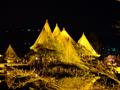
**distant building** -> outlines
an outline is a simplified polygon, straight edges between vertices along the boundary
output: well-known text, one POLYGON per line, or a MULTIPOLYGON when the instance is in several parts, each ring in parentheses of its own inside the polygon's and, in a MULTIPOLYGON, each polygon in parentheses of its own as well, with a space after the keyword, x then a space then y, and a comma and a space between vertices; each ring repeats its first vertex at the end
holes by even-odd
POLYGON ((16 62, 17 58, 18 58, 15 52, 11 46, 12 45, 9 45, 5 53, 4 60, 8 61, 6 62, 8 63, 12 63, 16 62))
POLYGON ((92 46, 86 37, 84 33, 83 33, 79 40, 78 39, 78 43, 81 47, 82 49, 83 47, 82 51, 82 55, 85 56, 98 57, 100 57, 100 54, 97 53, 92 46))
POLYGON ((77 43, 72 39, 72 38, 67 32, 63 26, 62 32, 58 26, 58 25, 57 23, 53 31, 54 32, 52 32, 48 22, 48 20, 46 20, 45 24, 42 29, 37 39, 34 44, 30 47, 30 49, 36 52, 40 50, 38 49, 43 47, 49 49, 58 51, 62 53, 63 54, 64 54, 65 59, 68 59, 68 61, 72 60, 71 62, 75 61, 79 62, 81 58, 81 56, 84 57, 86 57, 90 59, 94 59, 96 57, 100 57, 100 54, 97 53, 89 42, 84 34, 83 32, 83 34, 80 39, 79 39, 77 43), (73 59, 74 57, 74 61, 73 59))

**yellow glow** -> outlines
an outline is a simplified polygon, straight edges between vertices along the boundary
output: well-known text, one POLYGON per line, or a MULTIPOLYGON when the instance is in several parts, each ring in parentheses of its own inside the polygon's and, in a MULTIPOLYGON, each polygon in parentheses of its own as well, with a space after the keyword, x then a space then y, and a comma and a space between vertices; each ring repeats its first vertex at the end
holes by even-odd
POLYGON ((0 57, 4 56, 0 54, 0 57))
POLYGON ((69 63, 78 62, 80 62, 80 59, 74 47, 69 39, 67 41, 66 39, 66 44, 64 48, 64 52, 63 50, 65 57, 66 55, 66 61, 67 59, 69 63))
POLYGON ((57 43, 59 48, 57 49, 62 49, 63 48, 68 44, 68 40, 71 38, 72 39, 66 31, 64 27, 61 33, 60 31, 60 33, 56 38, 56 43, 57 43))
MULTIPOLYGON (((67 44, 68 46, 68 42, 71 42, 72 45, 73 42, 76 43, 72 38, 67 32, 64 27, 62 31, 61 32, 58 26, 58 25, 57 23, 52 34, 50 27, 48 23, 48 20, 46 20, 45 24, 40 34, 35 42, 30 48, 30 49, 34 49, 32 50, 37 51, 37 48, 35 48, 39 45, 43 45, 47 48, 51 49, 55 49, 59 50, 57 49, 63 50, 66 46, 67 44)), ((86 48, 84 49, 86 50, 84 50, 86 54, 92 56, 99 57, 100 55, 96 53, 96 52, 91 45, 84 34, 84 32, 82 36, 79 40, 78 43, 86 48)))
MULTIPOLYGON (((44 42, 44 44, 47 43, 48 43, 49 39, 53 39, 53 37, 50 27, 48 23, 48 20, 46 20, 45 24, 37 39, 34 44, 29 48, 32 49, 36 51, 36 48, 38 44, 43 44, 44 42)), ((50 43, 50 42, 49 41, 49 43, 50 43)))
POLYGON ((116 71, 120 74, 120 67, 116 67, 115 70, 116 71))
POLYGON ((58 28, 58 24, 56 24, 56 25, 53 32, 53 36, 56 38, 60 33, 61 32, 59 26, 58 28))
POLYGON ((61 33, 61 34, 63 37, 68 38, 72 41, 74 41, 70 35, 69 35, 65 29, 64 27, 61 33))
MULTIPOLYGON (((78 41, 79 44, 83 46, 90 52, 91 56, 99 57, 100 55, 96 53, 96 52, 93 48, 91 44, 89 42, 83 32, 82 36, 78 41)), ((86 54, 88 54, 87 52, 86 54)))
POLYGON ((8 63, 13 62, 15 61, 13 60, 15 60, 17 56, 15 52, 9 43, 9 46, 5 53, 5 59, 6 59, 8 63))
POLYGON ((0 64, 0 68, 4 68, 5 66, 5 64, 1 63, 0 64))
POLYGON ((64 58, 60 60, 65 60, 62 62, 75 64, 82 62, 80 60, 80 58, 77 53, 72 43, 73 40, 70 36, 65 29, 64 27, 62 31, 56 38, 56 44, 57 42, 58 51, 62 52, 64 56, 61 58, 64 58))

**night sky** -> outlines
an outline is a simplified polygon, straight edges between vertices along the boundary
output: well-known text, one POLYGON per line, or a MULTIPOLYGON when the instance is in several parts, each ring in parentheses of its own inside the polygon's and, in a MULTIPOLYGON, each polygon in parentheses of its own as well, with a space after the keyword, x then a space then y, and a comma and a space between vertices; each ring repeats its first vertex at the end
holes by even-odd
POLYGON ((75 2, 76 3, 70 2, 51 2, 45 1, 40 3, 34 2, 36 3, 30 2, 24 2, 26 3, 19 2, 15 2, 16 4, 12 2, 8 2, 6 6, 7 7, 2 8, 0 16, 0 53, 4 53, 9 43, 12 44, 12 45, 16 52, 20 55, 20 53, 27 53, 29 50, 29 46, 31 46, 34 42, 38 36, 44 24, 46 19, 48 19, 50 26, 53 31, 54 27, 57 22, 61 30, 64 26, 65 27, 67 31, 71 36, 76 41, 80 38, 83 32, 84 32, 88 39, 92 44, 95 48, 94 41, 96 36, 98 42, 102 44, 102 46, 106 47, 107 46, 114 47, 118 47, 120 46, 119 41, 120 35, 120 31, 111 26, 115 23, 115 22, 120 20, 120 11, 119 2, 112 1, 112 15, 111 12, 111 3, 105 2, 100 2, 96 1, 96 2, 85 1, 75 2))

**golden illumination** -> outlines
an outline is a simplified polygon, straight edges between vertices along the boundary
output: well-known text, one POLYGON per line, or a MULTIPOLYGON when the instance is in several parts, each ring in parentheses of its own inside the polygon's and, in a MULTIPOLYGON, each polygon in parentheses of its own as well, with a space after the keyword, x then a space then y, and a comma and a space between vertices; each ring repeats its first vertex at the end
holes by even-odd
POLYGON ((66 42, 64 46, 64 50, 63 51, 66 58, 67 61, 68 59, 68 62, 72 62, 76 61, 79 62, 80 60, 80 59, 75 49, 70 40, 71 39, 65 38, 65 42, 66 42))
POLYGON ((5 53, 5 60, 7 60, 7 63, 10 63, 15 61, 17 57, 17 56, 15 52, 11 46, 10 43, 8 47, 8 48, 5 53))
MULTIPOLYGON (((55 47, 59 48, 57 50, 63 53, 62 60, 61 58, 62 62, 67 63, 74 64, 78 66, 80 66, 80 65, 82 61, 80 59, 80 57, 79 57, 77 52, 74 47, 72 43, 73 40, 70 36, 65 29, 64 27, 62 31, 56 38, 56 44, 57 46, 55 47)), ((85 68, 88 68, 86 67, 82 66, 85 68)))
POLYGON ((54 38, 53 37, 50 27, 48 23, 48 20, 46 20, 45 24, 41 32, 40 33, 40 34, 35 42, 30 48, 30 49, 34 49, 32 50, 37 51, 37 49, 36 49, 38 45, 44 45, 42 44, 46 45, 49 41, 49 46, 50 44, 50 40, 54 38))
MULTIPOLYGON (((52 32, 48 23, 48 20, 46 20, 45 24, 41 32, 40 33, 40 34, 35 42, 30 48, 31 49, 35 51, 39 50, 37 48, 37 46, 42 45, 46 48, 51 49, 57 50, 60 51, 62 50, 63 51, 66 46, 69 47, 68 44, 68 42, 71 43, 71 45, 74 47, 72 44, 74 44, 72 43, 76 44, 76 43, 72 38, 67 32, 64 27, 62 31, 60 31, 60 28, 59 28, 57 23, 54 29, 52 34, 52 32)), ((92 56, 99 57, 100 55, 96 53, 96 52, 91 45, 84 34, 84 32, 82 36, 78 41, 78 42, 80 45, 85 47, 85 51, 84 49, 85 52, 82 53, 85 54, 89 56, 92 56)))
POLYGON ((61 32, 59 27, 57 23, 56 25, 53 32, 53 36, 56 38, 60 33, 61 32))
POLYGON ((67 57, 70 57, 69 53, 73 53, 71 52, 76 53, 74 48, 71 42, 73 40, 70 35, 69 35, 65 29, 64 27, 61 33, 60 31, 60 33, 56 38, 56 43, 60 45, 60 48, 58 49, 62 49, 62 52, 67 53, 67 55, 66 53, 67 57))
MULTIPOLYGON (((100 56, 94 49, 87 39, 84 33, 83 33, 81 37, 78 41, 78 43, 75 42, 65 29, 64 27, 62 31, 61 31, 57 23, 52 33, 48 21, 47 19, 45 23, 45 24, 40 34, 35 42, 30 48, 31 49, 35 51, 36 52, 30 52, 23 57, 19 60, 15 52, 11 46, 10 44, 9 46, 5 53, 5 57, 4 59, 8 62, 6 63, 1 63, 0 66, 0 75, 6 77, 2 79, 2 77, 1 76, 0 83, 1 85, 5 83, 6 84, 8 89, 15 90, 20 89, 24 89, 37 90, 35 89, 44 90, 74 90, 105 90, 103 89, 110 90, 119 90, 120 82, 119 78, 116 74, 120 74, 120 67, 117 67, 115 62, 113 67, 107 67, 107 66, 103 61, 99 61, 99 59, 95 58, 100 56), (88 61, 90 57, 87 56, 93 56, 90 62, 88 61), (116 82, 110 82, 109 84, 109 79, 111 79, 115 81, 116 82), (84 58, 80 56, 84 56, 88 57, 88 58, 84 58), (17 60, 22 62, 18 62, 16 63, 13 61, 17 61, 17 60), (40 47, 44 49, 42 49, 38 48, 40 47), (98 82, 100 81, 105 81, 103 82, 98 82)), ((113 56, 108 56, 108 59, 112 57, 113 56)))
POLYGON ((72 41, 74 41, 70 35, 69 35, 65 29, 64 27, 61 33, 63 37, 64 36, 66 38, 68 38, 72 41))
MULTIPOLYGON (((101 55, 99 54, 94 50, 92 46, 87 39, 84 33, 83 33, 81 37, 78 41, 78 43, 86 48, 90 53, 89 53, 92 57, 93 56, 98 57, 101 55)), ((89 54, 88 53, 86 53, 87 56, 89 54)))
POLYGON ((117 68, 114 68, 116 72, 120 74, 120 67, 115 67, 117 68))
POLYGON ((67 44, 68 46, 68 42, 71 38, 72 41, 72 39, 68 33, 66 31, 64 27, 61 33, 60 31, 60 34, 56 36, 55 41, 57 45, 56 48, 57 46, 58 50, 63 50, 64 49, 67 44))

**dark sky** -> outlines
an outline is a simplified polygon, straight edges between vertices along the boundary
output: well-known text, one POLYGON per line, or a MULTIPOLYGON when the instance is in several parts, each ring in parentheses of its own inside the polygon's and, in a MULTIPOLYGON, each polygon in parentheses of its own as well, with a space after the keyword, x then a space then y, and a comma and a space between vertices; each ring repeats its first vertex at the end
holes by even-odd
MULTIPOLYGON (((39 34, 40 33, 36 31, 39 29, 41 30, 44 24, 46 19, 48 19, 49 22, 52 29, 54 29, 55 23, 58 23, 59 26, 62 30, 62 27, 65 27, 69 34, 77 41, 80 37, 83 31, 90 40, 90 35, 93 34, 98 38, 99 42, 100 42, 104 45, 109 46, 107 45, 118 47, 117 42, 119 36, 116 36, 116 30, 115 32, 112 28, 111 20, 112 18, 112 21, 118 20, 118 17, 120 14, 119 12, 120 8, 118 3, 112 2, 112 15, 111 12, 111 3, 99 1, 93 2, 87 0, 83 1, 82 0, 79 2, 51 2, 46 1, 38 3, 36 1, 35 3, 33 2, 8 2, 6 6, 7 7, 2 8, 2 10, 0 16, 0 33, 1 39, 0 43, 1 43, 0 47, 3 52, 8 45, 8 43, 12 43, 14 47, 18 47, 16 49, 18 52, 22 47, 22 51, 25 51, 24 44, 21 44, 27 41, 31 43, 33 43, 39 34), (26 30, 29 28, 34 30, 34 34, 29 32, 21 32, 22 28, 24 30, 26 30)), ((31 45, 30 43, 29 47, 31 45)))

